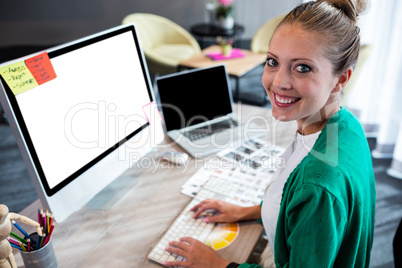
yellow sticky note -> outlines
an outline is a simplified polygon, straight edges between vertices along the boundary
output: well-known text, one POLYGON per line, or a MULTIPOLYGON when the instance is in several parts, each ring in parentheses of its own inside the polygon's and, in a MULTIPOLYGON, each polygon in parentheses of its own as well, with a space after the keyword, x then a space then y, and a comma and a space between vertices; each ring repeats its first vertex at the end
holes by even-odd
POLYGON ((29 70, 24 61, 14 63, 0 68, 0 73, 14 94, 17 95, 38 86, 38 84, 31 72, 29 70))

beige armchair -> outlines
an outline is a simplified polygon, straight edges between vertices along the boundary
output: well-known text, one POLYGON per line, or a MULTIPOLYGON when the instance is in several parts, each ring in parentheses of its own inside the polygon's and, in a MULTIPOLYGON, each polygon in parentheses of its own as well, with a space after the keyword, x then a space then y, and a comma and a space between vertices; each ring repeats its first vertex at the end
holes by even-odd
POLYGON ((268 50, 269 43, 272 36, 277 26, 282 20, 285 16, 286 15, 280 15, 280 16, 273 18, 269 20, 259 28, 252 38, 250 47, 251 51, 258 53, 266 53, 268 50))
POLYGON ((187 59, 201 52, 201 49, 197 41, 192 35, 179 25, 168 19, 157 15, 144 13, 136 13, 126 16, 121 23, 134 23, 137 27, 140 40, 147 62, 148 68, 150 73, 166 74, 176 72, 178 64, 182 60, 187 59))

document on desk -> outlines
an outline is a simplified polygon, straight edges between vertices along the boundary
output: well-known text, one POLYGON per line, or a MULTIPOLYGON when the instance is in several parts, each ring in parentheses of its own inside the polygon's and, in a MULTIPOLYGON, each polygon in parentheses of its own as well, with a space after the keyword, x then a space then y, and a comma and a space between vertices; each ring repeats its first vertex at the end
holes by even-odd
POLYGON ((232 148, 219 152, 216 157, 212 158, 185 183, 182 187, 182 193, 189 196, 193 197, 203 189, 207 189, 218 194, 222 194, 222 199, 231 203, 243 206, 247 206, 259 204, 262 200, 265 193, 265 190, 272 180, 274 174, 278 167, 283 164, 281 158, 284 148, 271 146, 271 144, 261 139, 254 138, 250 140, 247 140, 239 147, 232 148))

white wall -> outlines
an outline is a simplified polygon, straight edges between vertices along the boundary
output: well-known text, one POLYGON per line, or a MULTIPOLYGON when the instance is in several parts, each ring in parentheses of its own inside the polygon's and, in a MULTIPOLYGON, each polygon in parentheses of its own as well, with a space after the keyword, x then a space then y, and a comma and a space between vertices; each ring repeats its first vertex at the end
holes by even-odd
MULTIPOLYGON (((157 14, 169 18, 188 30, 192 24, 208 21, 205 6, 206 0, 38 0, 21 0, 17 1, 7 0, 0 0, 0 47, 15 45, 53 45, 73 40, 121 24, 122 19, 128 14, 136 12, 144 12, 157 14)), ((242 38, 251 39, 255 31, 266 21, 273 17, 289 11, 295 6, 303 1, 300 0, 235 0, 236 5, 235 18, 236 22, 244 25, 246 30, 242 38)))

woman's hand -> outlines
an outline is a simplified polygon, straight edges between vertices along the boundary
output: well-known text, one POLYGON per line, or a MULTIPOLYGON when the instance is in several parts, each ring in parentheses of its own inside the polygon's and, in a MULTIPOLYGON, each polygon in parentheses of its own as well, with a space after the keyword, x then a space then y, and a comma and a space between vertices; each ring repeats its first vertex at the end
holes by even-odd
POLYGON ((215 210, 216 214, 212 216, 208 216, 204 218, 204 222, 214 223, 219 222, 227 223, 236 222, 243 220, 253 220, 261 218, 261 210, 260 206, 245 207, 241 207, 236 205, 230 204, 221 200, 207 199, 195 206, 190 210, 195 212, 192 218, 199 218, 200 214, 207 210, 215 210))
POLYGON ((205 268, 218 267, 226 267, 230 262, 221 258, 213 249, 199 241, 193 238, 189 237, 185 237, 180 239, 180 241, 175 241, 169 242, 169 245, 166 249, 167 252, 181 256, 186 259, 183 261, 172 261, 163 263, 163 265, 168 266, 174 266, 185 267, 198 268, 207 267, 205 268))
POLYGON ((195 212, 192 218, 199 218, 200 214, 207 210, 215 210, 216 214, 212 216, 208 216, 204 218, 204 222, 212 223, 219 222, 226 222, 224 223, 236 222, 240 220, 241 212, 243 208, 242 207, 227 203, 221 200, 207 199, 194 206, 191 210, 195 212))

